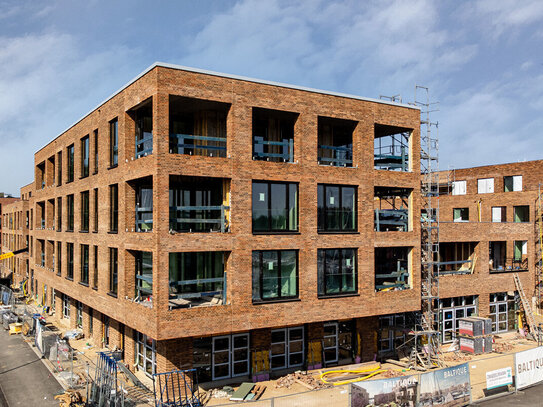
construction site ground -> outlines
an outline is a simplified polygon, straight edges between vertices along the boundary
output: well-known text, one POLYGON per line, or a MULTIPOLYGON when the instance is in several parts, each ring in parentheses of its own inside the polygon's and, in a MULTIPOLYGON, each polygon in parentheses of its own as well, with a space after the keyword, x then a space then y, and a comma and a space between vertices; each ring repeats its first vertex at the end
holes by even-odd
MULTIPOLYGON (((261 382, 266 388, 259 400, 281 397, 289 406, 306 405, 328 407, 333 405, 344 406, 348 405, 348 386, 325 385, 320 381, 320 370, 305 372, 297 372, 272 380, 261 382)), ((449 350, 447 345, 442 346, 444 367, 452 366, 468 362, 480 362, 471 364, 472 401, 483 397, 482 388, 473 386, 477 383, 484 383, 486 379, 486 372, 508 366, 514 366, 514 353, 536 347, 537 343, 529 340, 514 331, 495 336, 494 352, 488 354, 474 355, 449 350)), ((97 346, 91 337, 68 341, 74 351, 73 372, 82 394, 86 391, 84 382, 87 375, 93 377, 98 352, 109 350, 97 346)), ((153 381, 141 371, 136 371, 135 376, 150 389, 146 391, 134 386, 124 375, 120 375, 125 384, 127 395, 141 406, 154 405, 153 388, 153 381)), ((225 392, 222 385, 204 383, 200 387, 200 393, 207 406, 238 403, 229 401, 230 395, 225 392)), ((387 370, 374 376, 369 380, 374 380, 423 373, 422 371, 409 370, 392 363, 381 363, 381 370, 387 370)), ((49 316, 48 321, 54 321, 56 331, 61 335, 70 329, 68 325, 49 316)), ((65 389, 72 387, 61 375, 55 374, 58 380, 65 389)), ((368 363, 357 365, 350 365, 352 369, 368 367, 368 363)), ((229 381, 228 385, 235 389, 242 383, 229 381)), ((32 340, 25 339, 33 347, 32 340)), ((344 378, 357 377, 350 374, 344 378)), ((280 405, 279 400, 274 405, 280 405)), ((345 369, 344 366, 336 369, 345 369)))

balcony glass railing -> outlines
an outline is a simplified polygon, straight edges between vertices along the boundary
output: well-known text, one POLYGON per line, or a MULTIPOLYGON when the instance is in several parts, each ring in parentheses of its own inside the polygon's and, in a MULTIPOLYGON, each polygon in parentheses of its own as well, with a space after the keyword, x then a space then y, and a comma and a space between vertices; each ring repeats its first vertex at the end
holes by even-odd
POLYGON ((212 137, 196 135, 180 134, 170 134, 170 153, 206 156, 211 156, 226 157, 226 138, 218 137, 212 137))
POLYGON ((294 161, 294 139, 285 139, 282 141, 267 141, 260 137, 255 137, 253 141, 253 159, 258 160, 266 160, 290 162, 294 161))
POLYGON ((223 233, 229 231, 229 224, 227 214, 230 207, 222 205, 220 206, 170 206, 170 229, 176 232, 219 232, 223 233))
POLYGON ((340 146, 318 145, 319 151, 318 160, 319 164, 336 166, 345 167, 352 167, 353 162, 352 159, 352 145, 344 146, 340 146))
POLYGON ((136 206, 136 232, 149 232, 153 230, 153 207, 142 207, 136 206))

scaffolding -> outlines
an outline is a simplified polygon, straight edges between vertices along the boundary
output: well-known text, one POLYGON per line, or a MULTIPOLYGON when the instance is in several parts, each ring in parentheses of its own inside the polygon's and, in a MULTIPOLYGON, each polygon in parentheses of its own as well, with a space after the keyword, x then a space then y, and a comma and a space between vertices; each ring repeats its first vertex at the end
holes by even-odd
POLYGON ((439 333, 436 329, 438 322, 438 317, 435 307, 439 301, 439 171, 437 123, 430 120, 430 114, 435 111, 435 103, 430 102, 429 91, 427 87, 415 85, 415 105, 421 108, 421 142, 420 159, 421 181, 421 310, 420 319, 411 335, 412 342, 410 356, 410 363, 416 367, 428 368, 437 367, 442 364, 439 355, 439 333), (432 132, 435 127, 435 136, 432 132))
POLYGON ((543 205, 541 191, 541 184, 538 185, 538 195, 535 204, 536 215, 535 220, 535 250, 536 258, 535 256, 536 285, 534 294, 534 298, 536 302, 536 311, 540 316, 542 313, 542 306, 541 302, 542 298, 543 272, 543 205))

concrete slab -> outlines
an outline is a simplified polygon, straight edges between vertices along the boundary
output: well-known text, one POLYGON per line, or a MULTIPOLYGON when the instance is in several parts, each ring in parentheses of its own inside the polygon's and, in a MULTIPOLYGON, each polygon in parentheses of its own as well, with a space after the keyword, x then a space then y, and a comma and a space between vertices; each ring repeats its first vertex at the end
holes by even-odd
MULTIPOLYGON (((6 330, 0 328, 0 388, 5 400, 4 405, 11 407, 18 406, 58 406, 58 401, 54 400, 54 395, 62 393, 63 389, 41 360, 19 334, 10 336, 6 330)), ((3 403, 2 396, 0 396, 0 407, 3 403)))

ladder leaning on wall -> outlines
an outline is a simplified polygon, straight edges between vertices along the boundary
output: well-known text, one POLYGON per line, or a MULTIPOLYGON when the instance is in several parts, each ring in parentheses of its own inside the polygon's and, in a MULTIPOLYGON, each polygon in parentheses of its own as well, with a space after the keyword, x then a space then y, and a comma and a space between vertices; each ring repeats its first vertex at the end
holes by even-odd
POLYGON ((534 295, 536 303, 536 311, 538 315, 543 315, 541 300, 542 302, 543 278, 543 199, 541 191, 541 182, 538 188, 538 195, 535 204, 535 220, 534 224, 535 228, 535 273, 536 271, 535 280, 535 286, 534 295))

